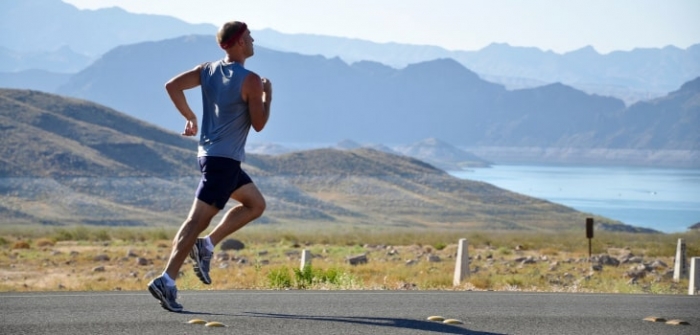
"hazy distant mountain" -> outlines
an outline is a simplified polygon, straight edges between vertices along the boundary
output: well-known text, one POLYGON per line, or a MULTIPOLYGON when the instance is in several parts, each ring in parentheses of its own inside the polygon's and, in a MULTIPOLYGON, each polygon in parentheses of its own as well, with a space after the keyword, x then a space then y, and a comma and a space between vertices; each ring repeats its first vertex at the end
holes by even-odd
MULTIPOLYGON (((470 149, 476 147, 517 148, 609 149, 622 150, 634 149, 681 150, 671 157, 655 154, 655 164, 691 166, 700 164, 697 155, 687 155, 683 150, 696 150, 695 134, 684 126, 670 127, 674 141, 659 140, 652 145, 643 138, 644 124, 665 118, 664 112, 652 106, 643 124, 625 116, 628 110, 621 100, 588 94, 562 84, 510 91, 501 86, 480 79, 478 75, 451 59, 441 59, 396 69, 368 61, 348 65, 340 60, 275 51, 257 46, 255 56, 246 63, 247 67, 272 80, 275 91, 272 118, 266 130, 253 136, 251 142, 294 143, 335 143, 346 138, 361 143, 383 144, 392 147, 434 137, 461 148, 467 148, 478 156, 490 161, 504 162, 504 157, 497 152, 484 153, 470 149)), ((174 75, 204 61, 219 59, 223 54, 209 36, 189 36, 156 42, 147 42, 116 48, 76 75, 57 91, 61 94, 95 101, 171 130, 180 132, 184 122, 169 100, 162 85, 174 75)), ((201 108, 199 89, 188 92, 188 98, 195 111, 201 108)), ((683 121, 671 118, 663 122, 697 124, 697 114, 690 113, 683 121)), ((591 161, 615 157, 606 151, 591 161)), ((693 99, 691 94, 682 95, 677 99, 693 99)), ((536 153, 527 159, 533 161, 540 159, 536 153)), ((518 149, 516 155, 528 152, 518 149)), ((634 164, 645 164, 643 158, 634 164)))
POLYGON ((620 122, 623 126, 624 132, 618 132, 610 139, 610 143, 622 147, 645 148, 685 148, 693 150, 700 150, 700 100, 700 76, 692 81, 686 83, 679 89, 661 98, 637 103, 631 106, 621 115, 620 122), (632 136, 624 136, 625 132, 632 136))
POLYGON ((410 145, 398 147, 397 151, 407 156, 414 157, 434 165, 444 170, 450 171, 461 170, 466 168, 481 167, 486 167, 491 166, 489 162, 482 159, 471 153, 467 152, 435 138, 429 138, 410 145))
POLYGON ((265 142, 248 142, 246 146, 246 152, 251 153, 265 155, 278 155, 296 151, 298 151, 280 144, 265 142))
POLYGON ((29 89, 47 92, 56 92, 58 88, 68 83, 73 74, 56 73, 43 70, 22 70, 24 71, 4 73, 0 72, 0 88, 29 89))
POLYGON ((178 19, 166 16, 129 13, 118 7, 94 10, 79 10, 74 6, 58 0, 1 0, 0 5, 0 31, 3 32, 2 47, 18 51, 44 51, 55 50, 66 46, 78 53, 91 56, 102 54, 119 45, 147 41, 158 40, 192 34, 209 34, 213 37, 216 32, 216 26, 208 24, 190 24, 178 19))
POLYGON ((365 60, 374 61, 400 68, 416 63, 441 58, 452 58, 490 81, 502 84, 511 89, 533 87, 548 83, 560 82, 591 93, 620 97, 626 101, 635 101, 657 97, 677 88, 683 83, 700 75, 700 44, 694 45, 685 50, 670 46, 661 49, 655 48, 638 49, 600 54, 589 46, 564 54, 560 54, 531 47, 516 47, 505 44, 494 43, 478 51, 448 50, 439 47, 390 43, 377 43, 355 39, 305 34, 285 34, 267 29, 255 32, 258 44, 277 50, 313 55, 322 55, 329 58, 339 57, 349 63, 365 60))
MULTIPOLYGON (((30 70, 38 70, 61 73, 75 73, 87 67, 96 57, 91 57, 74 52, 70 47, 64 46, 54 50, 42 51, 27 51, 23 52, 11 50, 7 48, 0 46, 0 72, 16 72, 30 70)), ((41 80, 41 77, 35 79, 37 82, 41 80)))
MULTIPOLYGON (((56 225, 79 224, 112 225, 178 225, 186 214, 198 179, 194 141, 147 124, 115 111, 90 102, 23 90, 0 90, 0 127, 5 135, 0 138, 0 202, 1 224, 36 223, 56 225)), ((551 231, 577 229, 573 222, 583 222, 588 215, 564 206, 510 192, 485 183, 459 179, 418 160, 368 149, 343 150, 320 149, 273 156, 250 154, 245 167, 266 196, 268 210, 258 223, 333 224, 366 224, 371 226, 426 227, 449 229, 494 229, 551 231)), ((649 231, 619 224, 603 217, 595 220, 618 230, 649 231)))
POLYGON ((358 149, 362 147, 362 145, 352 140, 346 139, 342 140, 335 145, 334 147, 341 150, 349 150, 358 149))

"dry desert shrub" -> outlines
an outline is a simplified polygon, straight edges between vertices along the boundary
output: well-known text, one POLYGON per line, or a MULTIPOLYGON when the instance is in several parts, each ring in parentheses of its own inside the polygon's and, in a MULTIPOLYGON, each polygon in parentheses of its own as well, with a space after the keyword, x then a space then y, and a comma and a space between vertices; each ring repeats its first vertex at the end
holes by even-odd
POLYGON ((13 244, 12 249, 30 249, 30 245, 28 242, 24 241, 18 241, 13 244))
POLYGON ((468 279, 468 283, 475 289, 480 290, 488 290, 493 288, 493 284, 492 280, 490 276, 478 275, 473 275, 468 279))
POLYGON ((544 248, 540 250, 540 254, 543 255, 552 256, 556 256, 559 254, 559 250, 552 248, 544 248))
POLYGON ((52 247, 56 245, 55 241, 47 238, 41 238, 36 241, 35 244, 38 247, 52 247))

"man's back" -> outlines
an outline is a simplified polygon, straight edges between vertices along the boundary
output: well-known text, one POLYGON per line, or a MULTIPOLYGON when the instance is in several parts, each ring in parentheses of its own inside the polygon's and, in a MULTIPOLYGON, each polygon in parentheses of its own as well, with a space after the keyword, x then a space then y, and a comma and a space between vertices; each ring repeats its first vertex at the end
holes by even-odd
POLYGON ((242 162, 245 158, 244 148, 251 124, 247 102, 243 100, 241 93, 243 82, 250 72, 238 63, 226 63, 222 60, 204 64, 200 75, 203 106, 203 113, 198 156, 207 156, 226 157, 242 162))

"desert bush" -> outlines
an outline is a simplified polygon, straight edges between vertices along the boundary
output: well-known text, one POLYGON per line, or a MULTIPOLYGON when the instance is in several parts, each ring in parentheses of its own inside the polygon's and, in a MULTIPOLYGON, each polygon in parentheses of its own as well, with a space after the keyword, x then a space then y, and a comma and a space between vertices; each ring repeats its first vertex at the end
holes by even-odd
POLYGON ((151 231, 150 231, 148 235, 149 236, 148 240, 171 240, 175 234, 175 231, 171 232, 165 229, 159 229, 151 231))
POLYGON ((551 256, 555 256, 559 254, 559 252, 557 249, 551 248, 542 248, 544 249, 540 249, 540 254, 543 255, 551 256))
POLYGON ((38 247, 51 247, 55 245, 55 241, 51 239, 47 238, 40 238, 42 239, 38 239, 34 244, 38 247))
POLYGON ((443 250, 446 246, 447 248, 447 244, 443 242, 439 242, 433 245, 433 247, 437 250, 443 250))
POLYGON ((88 228, 81 226, 77 226, 72 228, 60 228, 56 230, 53 237, 57 241, 88 241, 90 234, 88 228))
POLYGON ((513 276, 509 276, 511 277, 507 277, 504 282, 508 285, 510 286, 517 287, 522 287, 523 285, 523 280, 519 277, 513 276))
POLYGON ((493 283, 491 279, 491 277, 483 275, 472 275, 467 281, 477 289, 484 290, 488 290, 493 288, 493 283))
POLYGON ((110 234, 113 239, 131 242, 143 242, 147 241, 170 240, 175 234, 176 228, 167 229, 165 228, 129 228, 121 227, 117 229, 110 229, 110 234))
POLYGON ((301 269, 294 269, 295 279, 296 288, 302 289, 307 288, 313 284, 314 279, 314 275, 313 271, 312 266, 308 265, 301 269))
POLYGON ((292 279, 288 268, 284 267, 281 267, 270 270, 267 275, 269 287, 279 289, 290 288, 292 285, 292 279))
POLYGON ((343 277, 343 272, 336 268, 331 268, 318 274, 319 278, 319 280, 323 283, 327 283, 335 285, 339 285, 342 277, 343 277))
POLYGON ((112 238, 109 232, 105 229, 100 229, 91 234, 91 238, 94 240, 99 241, 110 241, 112 238))
POLYGON ((303 269, 293 268, 294 278, 294 286, 299 289, 313 288, 318 285, 328 284, 334 286, 340 285, 342 279, 345 275, 342 271, 336 268, 323 269, 315 268, 311 265, 307 265, 303 269))
POLYGON ((12 249, 30 249, 30 245, 28 242, 24 241, 18 241, 14 243, 12 249))
POLYGON ((512 250, 511 249, 504 246, 502 246, 498 248, 497 252, 501 255, 510 255, 512 254, 512 250))

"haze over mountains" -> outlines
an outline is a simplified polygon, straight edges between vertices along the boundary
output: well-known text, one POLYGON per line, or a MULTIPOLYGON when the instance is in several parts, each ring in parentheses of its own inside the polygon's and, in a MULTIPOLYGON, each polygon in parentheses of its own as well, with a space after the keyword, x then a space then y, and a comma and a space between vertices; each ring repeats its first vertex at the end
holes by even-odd
POLYGON ((630 51, 617 51, 606 54, 600 54, 590 46, 563 54, 545 51, 532 47, 515 47, 501 43, 494 43, 478 51, 448 50, 434 46, 405 45, 393 43, 380 44, 361 40, 305 34, 284 34, 268 29, 254 32, 259 45, 281 51, 296 52, 309 55, 319 54, 329 58, 338 57, 349 63, 361 61, 376 61, 399 69, 412 64, 442 58, 452 58, 489 81, 502 84, 510 89, 525 88, 560 82, 592 94, 614 96, 631 103, 660 96, 678 88, 681 84, 700 76, 700 43, 683 50, 672 45, 661 49, 637 49, 630 51))
MULTIPOLYGON (((321 36, 280 34, 266 29, 256 33, 256 55, 245 65, 272 80, 275 88, 274 114, 267 130, 251 139, 252 143, 314 143, 323 147, 346 139, 372 146, 403 147, 432 138, 471 152, 488 161, 503 163, 620 164, 690 167, 700 166, 698 122, 697 83, 692 79, 700 75, 700 47, 644 49, 600 55, 589 48, 561 55, 535 49, 493 45, 477 52, 446 51, 436 47, 383 44, 321 36), (550 83, 555 79, 567 83, 619 86, 623 89, 656 91, 662 97, 627 106, 621 98, 588 94, 568 84, 550 83), (483 79, 514 75, 502 81, 512 86, 529 86, 533 81, 543 86, 514 90, 483 79), (361 59, 376 59, 401 69, 366 60, 349 63, 361 59), (305 55, 300 53, 319 54, 341 58, 305 55)), ((0 86, 35 89, 94 101, 178 133, 183 124, 161 87, 170 77, 201 62, 221 58, 221 52, 213 41, 214 25, 191 25, 169 17, 130 14, 118 9, 83 11, 57 0, 7 0, 0 5, 0 29, 17 33, 7 35, 5 46, 21 61, 37 55, 36 46, 59 48, 67 61, 71 50, 93 55, 106 52, 76 74, 34 71, 0 74, 0 86), (43 19, 45 32, 37 37, 28 25, 38 19, 43 19), (205 31, 206 35, 187 35, 205 31)), ((199 93, 195 89, 188 96, 194 109, 199 109, 199 93)))
POLYGON ((192 34, 216 34, 216 27, 208 24, 190 24, 178 19, 166 16, 129 13, 118 7, 96 10, 79 10, 75 7, 60 0, 3 0, 0 4, 0 31, 14 33, 4 34, 2 44, 4 48, 20 52, 45 52, 57 50, 63 52, 70 49, 77 55, 96 57, 120 45, 192 34))
MULTIPOLYGON (((42 223, 48 225, 80 224, 138 226, 178 225, 187 213, 198 178, 194 153, 195 142, 94 103, 33 91, 0 89, 0 127, 4 134, 0 148, 0 213, 5 224, 42 223)), ((577 229, 589 214, 579 212, 567 207, 507 191, 485 183, 459 179, 418 160, 367 149, 344 151, 332 149, 317 149, 275 156, 250 154, 244 167, 266 196, 268 208, 263 218, 255 222, 266 224, 292 223, 310 225, 368 225, 373 228, 392 226, 455 229, 491 229, 556 231, 577 229)), ((599 228, 630 231, 649 231, 598 217, 599 228)))
MULTIPOLYGON (((275 99, 272 118, 266 131, 254 136, 251 141, 285 143, 333 143, 346 139, 364 143, 375 143, 393 146, 410 144, 428 138, 436 138, 456 146, 479 150, 483 148, 554 148, 596 150, 641 150, 638 157, 625 157, 625 163, 636 163, 684 166, 698 166, 699 133, 694 131, 700 123, 697 83, 691 82, 666 97, 626 107, 620 99, 587 94, 563 84, 552 84, 536 88, 509 91, 500 85, 487 82, 452 59, 442 59, 410 65, 402 69, 394 69, 378 63, 360 62, 348 65, 340 60, 282 52, 256 47, 256 55, 245 64, 273 80, 275 99)), ((222 53, 208 36, 194 35, 174 39, 123 46, 110 51, 92 65, 74 76, 57 90, 59 94, 95 101, 173 131, 181 131, 183 122, 165 93, 163 85, 170 77, 205 60, 217 60, 222 53)), ((190 103, 196 110, 201 104, 198 90, 191 90, 189 97, 190 103)), ((603 158, 609 159, 611 151, 601 153, 603 158)), ((494 160, 483 152, 478 155, 488 160, 494 160)))
MULTIPOLYGON (((382 63, 397 68, 421 62, 443 58, 454 59, 487 80, 505 85, 509 89, 533 87, 558 82, 592 93, 620 98, 628 103, 662 96, 700 75, 700 43, 684 50, 671 46, 660 49, 651 48, 628 51, 617 51, 602 55, 589 46, 562 55, 530 47, 512 47, 506 44, 493 44, 478 51, 448 50, 435 46, 377 43, 353 39, 303 34, 284 34, 268 29, 252 31, 258 45, 275 50, 322 56, 329 58, 339 57, 348 63, 366 60, 382 63)), ((191 24, 166 16, 135 14, 116 8, 94 10, 80 10, 59 0, 5 0, 0 5, 0 31, 12 32, 5 35, 0 46, 0 72, 14 72, 29 69, 40 69, 55 72, 75 72, 87 66, 99 56, 117 46, 147 41, 154 41, 192 34, 213 35, 217 27, 209 24, 191 24), (42 34, 33 33, 37 21, 42 21, 42 34)))

